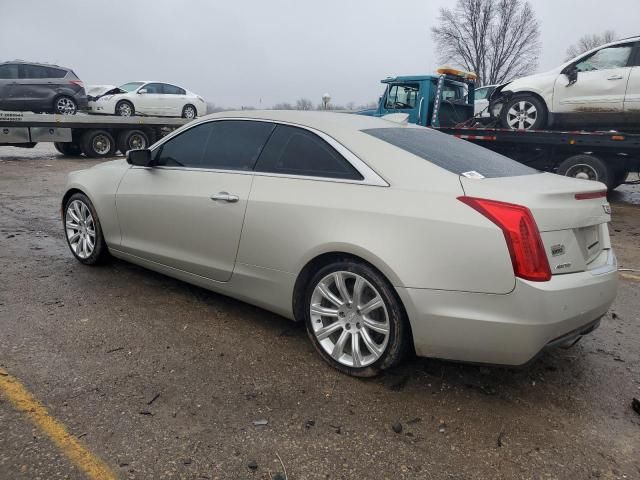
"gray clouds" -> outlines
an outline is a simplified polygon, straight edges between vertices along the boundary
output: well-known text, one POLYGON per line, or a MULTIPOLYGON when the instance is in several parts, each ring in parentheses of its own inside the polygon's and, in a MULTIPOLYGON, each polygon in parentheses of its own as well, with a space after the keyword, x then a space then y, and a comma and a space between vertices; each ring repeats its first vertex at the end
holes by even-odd
MULTIPOLYGON (((440 6, 449 6, 453 0, 404 0, 400 2, 375 0, 298 0, 183 1, 151 0, 110 1, 78 0, 0 0, 0 60, 21 59, 59 64, 72 68, 88 84, 119 84, 132 80, 162 80, 177 83, 204 96, 218 105, 269 107, 278 102, 295 102, 296 98, 307 97, 318 103, 324 91, 329 91, 336 103, 365 103, 376 99, 382 89, 379 80, 390 75, 429 73, 437 67, 430 32, 440 6)), ((621 37, 638 34, 640 11, 637 0, 554 0, 531 0, 541 24, 543 49, 539 70, 552 68, 563 60, 567 46, 584 34, 613 28, 621 37)))

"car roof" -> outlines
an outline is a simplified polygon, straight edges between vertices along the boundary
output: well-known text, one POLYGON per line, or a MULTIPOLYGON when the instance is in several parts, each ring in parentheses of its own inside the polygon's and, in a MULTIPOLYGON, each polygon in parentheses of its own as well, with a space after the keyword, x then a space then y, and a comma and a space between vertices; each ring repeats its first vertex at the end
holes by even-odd
POLYGON ((52 67, 61 69, 66 70, 70 70, 69 68, 60 66, 55 64, 42 63, 36 62, 32 62, 21 60, 14 60, 12 61, 8 61, 0 62, 0 65, 9 64, 15 64, 30 65, 37 66, 52 67))

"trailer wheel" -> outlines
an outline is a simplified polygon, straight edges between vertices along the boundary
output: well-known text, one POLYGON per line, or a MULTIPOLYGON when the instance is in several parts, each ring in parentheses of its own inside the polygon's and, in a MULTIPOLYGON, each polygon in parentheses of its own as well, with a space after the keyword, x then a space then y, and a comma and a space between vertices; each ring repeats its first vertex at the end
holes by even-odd
POLYGON ((616 173, 614 169, 599 158, 591 155, 582 154, 570 157, 559 164, 557 171, 558 174, 576 178, 602 182, 606 185, 609 190, 615 188, 616 173))
POLYGON ((58 152, 64 155, 69 156, 79 156, 82 152, 81 148, 77 143, 69 142, 54 142, 54 146, 58 152))
POLYGON ((136 149, 143 149, 149 147, 150 144, 149 137, 143 130, 124 130, 117 135, 117 148, 123 155, 129 150, 136 149))
POLYGON ((114 155, 116 148, 115 140, 111 134, 104 130, 89 130, 83 134, 80 145, 83 153, 88 157, 93 158, 100 158, 112 156, 114 155))

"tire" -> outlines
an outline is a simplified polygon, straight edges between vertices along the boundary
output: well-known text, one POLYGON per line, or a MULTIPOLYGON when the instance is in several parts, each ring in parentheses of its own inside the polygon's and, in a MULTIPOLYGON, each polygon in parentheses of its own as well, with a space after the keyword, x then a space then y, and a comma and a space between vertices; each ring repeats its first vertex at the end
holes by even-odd
POLYGON ((503 105, 500 115, 500 120, 503 128, 514 130, 531 130, 545 128, 547 123, 547 110, 546 106, 538 97, 527 94, 517 94, 503 105), (524 107, 524 112, 521 117, 517 116, 523 111, 524 107))
POLYGON ((101 158, 113 156, 115 154, 116 146, 113 136, 108 132, 104 130, 89 130, 83 134, 80 144, 82 151, 87 157, 94 158, 101 158))
POLYGON ((77 156, 81 155, 82 151, 80 147, 77 143, 69 142, 54 142, 54 146, 58 152, 66 156, 77 156))
POLYGON ((582 154, 570 157, 565 160, 558 166, 557 173, 561 175, 589 180, 598 181, 604 183, 609 190, 615 188, 616 174, 615 170, 596 156, 582 154))
POLYGON ((625 170, 616 170, 613 189, 614 189, 625 183, 628 176, 630 172, 629 172, 625 170))
POLYGON ((126 100, 122 100, 117 103, 115 109, 115 115, 119 116, 128 117, 135 115, 135 109, 132 103, 126 100))
POLYGON ((136 149, 148 148, 150 144, 149 136, 143 130, 124 130, 118 134, 117 141, 117 148, 122 154, 126 154, 127 150, 136 149))
POLYGON ((54 100, 53 105, 53 113, 63 115, 75 115, 77 112, 77 105, 76 101, 72 98, 68 96, 59 96, 54 100))
POLYGON ((197 118, 197 110, 193 105, 189 104, 188 104, 183 107, 182 114, 182 118, 193 119, 197 118))
POLYGON ((71 252, 77 260, 86 265, 94 265, 103 261, 109 257, 108 248, 106 244, 99 219, 93 205, 86 195, 82 193, 75 193, 67 199, 64 206, 63 215, 63 227, 67 243, 71 252), (93 243, 91 248, 91 238, 93 243))
POLYGON ((322 358, 335 369, 352 376, 361 377, 370 377, 396 365, 403 359, 408 350, 409 333, 405 314, 403 308, 390 283, 377 271, 365 263, 347 259, 333 262, 319 269, 311 278, 304 291, 302 305, 307 332, 314 346, 322 358), (383 303, 366 313, 358 307, 370 305, 377 297, 383 303), (343 284, 347 297, 353 302, 344 302, 339 308, 337 300, 346 300, 337 287, 339 283, 343 284), (363 286, 359 302, 353 301, 354 293, 358 284, 363 286), (360 355, 354 355, 354 345, 356 345, 360 355), (319 311, 331 312, 330 316, 319 311), (342 338, 343 349, 339 346, 342 338))

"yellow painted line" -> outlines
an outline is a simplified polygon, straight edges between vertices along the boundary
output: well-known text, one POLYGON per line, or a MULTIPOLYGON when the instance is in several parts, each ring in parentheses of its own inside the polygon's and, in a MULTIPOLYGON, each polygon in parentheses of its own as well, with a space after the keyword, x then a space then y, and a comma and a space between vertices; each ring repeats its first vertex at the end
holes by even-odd
POLYGON ((76 438, 68 432, 64 425, 51 416, 45 407, 16 379, 0 367, 0 393, 8 399, 18 411, 23 413, 52 440, 55 445, 68 457, 70 461, 82 470, 90 480, 116 480, 116 476, 104 462, 93 454, 76 438))
POLYGON ((619 275, 624 278, 633 280, 640 281, 640 276, 638 275, 631 274, 622 272, 619 272, 619 275))

